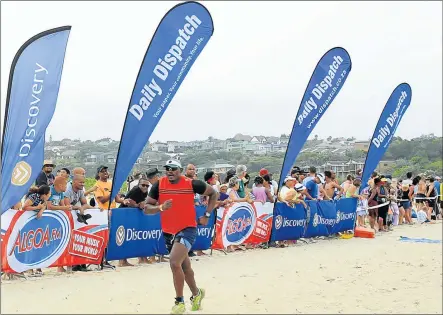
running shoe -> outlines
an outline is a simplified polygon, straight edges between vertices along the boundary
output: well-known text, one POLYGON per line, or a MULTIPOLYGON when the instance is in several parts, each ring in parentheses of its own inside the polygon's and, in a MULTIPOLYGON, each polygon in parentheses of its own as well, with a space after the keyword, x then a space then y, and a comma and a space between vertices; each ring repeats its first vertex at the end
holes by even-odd
POLYGON ((171 312, 171 314, 184 314, 186 310, 185 303, 183 302, 175 302, 175 304, 172 309, 171 312))
POLYGON ((198 295, 196 296, 191 297, 192 311, 197 311, 201 309, 201 305, 202 301, 205 296, 205 290, 201 288, 200 287, 198 295))

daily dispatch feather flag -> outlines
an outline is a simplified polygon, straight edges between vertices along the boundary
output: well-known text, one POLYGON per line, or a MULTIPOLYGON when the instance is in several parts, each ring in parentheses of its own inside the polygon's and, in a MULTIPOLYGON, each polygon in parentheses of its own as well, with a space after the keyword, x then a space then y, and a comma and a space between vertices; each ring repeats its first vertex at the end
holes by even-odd
POLYGON ((4 212, 18 202, 26 193, 38 175, 41 170, 44 158, 45 131, 52 118, 56 106, 65 56, 66 48, 71 26, 65 26, 45 31, 36 35, 23 44, 15 56, 11 67, 7 95, 2 143, 1 206, 0 213, 4 212))
POLYGON ((351 69, 352 64, 351 59, 347 51, 340 47, 335 47, 325 53, 318 63, 312 75, 304 95, 296 117, 290 137, 281 172, 280 179, 280 188, 284 179, 294 164, 299 153, 317 123, 328 108, 341 89, 351 69))
POLYGON ((123 130, 113 178, 111 197, 113 199, 129 173, 166 109, 195 61, 211 37, 214 31, 212 18, 208 10, 201 4, 194 2, 186 2, 175 6, 163 17, 152 39, 145 56, 138 75, 131 98, 123 130))
POLYGON ((411 103, 412 93, 410 85, 406 83, 402 83, 395 88, 388 100, 380 117, 371 140, 362 175, 362 184, 361 188, 367 187, 367 182, 371 174, 376 168, 391 142, 398 126, 405 112, 411 103))

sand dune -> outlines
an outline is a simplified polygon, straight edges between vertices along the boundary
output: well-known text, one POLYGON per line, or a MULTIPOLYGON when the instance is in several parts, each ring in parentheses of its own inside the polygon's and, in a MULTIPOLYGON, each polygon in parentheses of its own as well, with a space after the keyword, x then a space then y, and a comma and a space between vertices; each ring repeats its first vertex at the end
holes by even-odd
MULTIPOLYGON (((442 223, 400 227, 393 232, 379 236, 375 239, 324 240, 310 245, 297 245, 283 249, 253 250, 226 255, 217 251, 212 257, 192 259, 198 285, 207 289, 207 296, 203 304, 204 310, 196 313, 293 313, 413 313, 442 314, 442 244, 405 243, 398 241, 399 236, 437 239, 442 240, 442 223)), ((31 278, 27 280, 2 281, 2 296, 1 313, 105 313, 109 314, 148 313, 168 313, 173 303, 174 294, 171 274, 167 263, 153 265, 139 266, 109 271, 57 275, 52 271, 41 278, 31 278)), ((185 292, 188 300, 190 292, 187 288, 185 292)))

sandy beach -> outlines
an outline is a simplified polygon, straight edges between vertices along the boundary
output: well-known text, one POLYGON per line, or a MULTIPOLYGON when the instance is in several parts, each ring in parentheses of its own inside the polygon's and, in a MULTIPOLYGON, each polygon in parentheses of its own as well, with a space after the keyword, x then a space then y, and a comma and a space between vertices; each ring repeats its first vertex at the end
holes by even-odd
MULTIPOLYGON (((207 289, 207 296, 203 304, 203 310, 196 313, 263 313, 413 313, 442 314, 442 244, 411 243, 398 241, 400 236, 442 240, 442 221, 435 224, 397 227, 394 232, 380 235, 373 239, 335 239, 318 241, 314 244, 304 245, 300 244, 283 249, 253 250, 226 255, 220 252, 214 253, 213 257, 193 258, 193 266, 196 273, 197 284, 207 289)), ((1 288, 1 313, 105 313, 109 314, 150 313, 168 313, 173 304, 174 292, 168 263, 159 264, 120 268, 115 271, 90 272, 58 275, 54 273, 55 269, 47 270, 44 277, 25 280, 3 281, 1 288)), ((188 302, 190 291, 185 288, 185 297, 188 302)))

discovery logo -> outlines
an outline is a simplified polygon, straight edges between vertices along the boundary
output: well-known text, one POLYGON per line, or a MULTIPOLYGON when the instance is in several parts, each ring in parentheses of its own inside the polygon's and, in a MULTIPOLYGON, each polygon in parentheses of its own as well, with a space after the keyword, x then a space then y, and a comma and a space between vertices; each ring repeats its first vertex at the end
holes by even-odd
POLYGON ((306 220, 304 219, 297 219, 299 220, 294 219, 290 219, 284 218, 280 215, 278 215, 275 220, 275 226, 277 230, 278 230, 283 227, 304 227, 306 224, 306 220))
POLYGON ((151 239, 156 240, 160 240, 160 239, 162 235, 162 230, 158 229, 156 230, 137 230, 133 228, 131 229, 125 229, 123 225, 119 226, 116 232, 116 245, 119 246, 123 245, 125 242, 151 240, 151 239))

